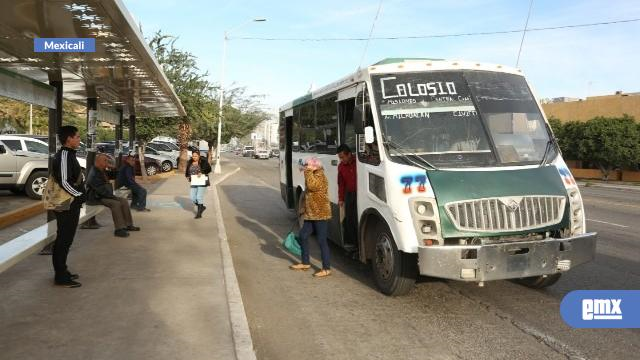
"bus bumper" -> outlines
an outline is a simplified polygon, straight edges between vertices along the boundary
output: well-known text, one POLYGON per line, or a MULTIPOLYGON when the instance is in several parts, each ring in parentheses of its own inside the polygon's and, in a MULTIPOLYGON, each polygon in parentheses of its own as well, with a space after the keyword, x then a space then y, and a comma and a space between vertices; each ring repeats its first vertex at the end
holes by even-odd
POLYGON ((527 242, 516 242, 482 245, 424 246, 418 247, 419 263, 419 270, 421 275, 465 281, 484 281, 519 278, 553 274, 571 269, 576 266, 590 261, 595 257, 597 233, 588 233, 569 238, 557 239, 553 238, 527 242))

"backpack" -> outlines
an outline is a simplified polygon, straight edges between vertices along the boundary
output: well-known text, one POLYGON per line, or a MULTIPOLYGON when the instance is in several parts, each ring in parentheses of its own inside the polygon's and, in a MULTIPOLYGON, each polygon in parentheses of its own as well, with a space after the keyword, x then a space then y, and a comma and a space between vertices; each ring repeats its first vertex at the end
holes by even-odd
POLYGON ((42 199, 45 210, 62 211, 66 211, 70 209, 70 206, 74 199, 72 195, 71 195, 61 187, 52 175, 50 175, 47 182, 46 187, 43 194, 42 199))

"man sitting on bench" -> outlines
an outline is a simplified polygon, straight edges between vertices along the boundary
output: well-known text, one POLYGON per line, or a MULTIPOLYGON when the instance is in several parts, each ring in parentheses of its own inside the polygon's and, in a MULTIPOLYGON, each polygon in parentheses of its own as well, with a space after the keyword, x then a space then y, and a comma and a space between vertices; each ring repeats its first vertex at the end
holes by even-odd
POLYGON ((100 153, 96 155, 95 164, 89 172, 87 183, 87 205, 104 205, 110 209, 115 227, 114 235, 120 237, 129 237, 129 231, 138 231, 141 229, 133 225, 131 213, 127 199, 118 197, 114 195, 112 186, 109 182, 105 172, 108 162, 108 155, 100 153))
POLYGON ((135 159, 133 155, 129 155, 122 158, 123 165, 121 166, 116 179, 116 188, 125 187, 131 190, 132 195, 131 208, 141 212, 147 212, 152 211, 146 207, 147 190, 137 183, 135 179, 135 172, 134 168, 135 164, 135 159))

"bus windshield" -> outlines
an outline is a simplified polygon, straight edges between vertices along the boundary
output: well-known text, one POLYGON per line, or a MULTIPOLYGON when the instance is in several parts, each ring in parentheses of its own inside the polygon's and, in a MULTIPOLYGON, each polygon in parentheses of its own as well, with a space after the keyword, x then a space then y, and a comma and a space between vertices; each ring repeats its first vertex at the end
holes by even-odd
POLYGON ((545 156, 553 158, 556 152, 542 115, 524 77, 518 75, 481 71, 439 71, 434 72, 385 74, 372 76, 373 89, 382 131, 390 156, 393 161, 406 162, 406 153, 418 155, 438 167, 469 167, 525 165, 541 163, 545 156))

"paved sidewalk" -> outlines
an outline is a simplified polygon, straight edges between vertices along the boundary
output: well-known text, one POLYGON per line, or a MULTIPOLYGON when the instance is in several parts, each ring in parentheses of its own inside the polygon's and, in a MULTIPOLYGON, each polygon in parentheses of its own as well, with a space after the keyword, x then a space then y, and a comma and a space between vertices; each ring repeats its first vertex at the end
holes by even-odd
POLYGON ((31 256, 0 275, 0 358, 7 359, 234 359, 236 355, 224 277, 220 238, 212 190, 207 195, 208 208, 203 219, 195 220, 191 203, 188 197, 188 184, 182 176, 172 176, 157 186, 149 198, 150 213, 133 213, 135 224, 142 228, 141 232, 132 232, 129 238, 115 238, 109 212, 103 212, 97 220, 105 226, 98 230, 79 230, 68 260, 72 271, 80 274, 81 289, 68 289, 53 286, 50 256, 31 256))

